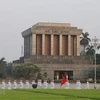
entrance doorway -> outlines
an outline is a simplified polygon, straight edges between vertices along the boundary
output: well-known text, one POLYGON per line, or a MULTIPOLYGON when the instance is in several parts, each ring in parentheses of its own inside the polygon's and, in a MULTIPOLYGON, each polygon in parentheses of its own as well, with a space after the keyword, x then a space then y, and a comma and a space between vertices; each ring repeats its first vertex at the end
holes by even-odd
POLYGON ((73 71, 67 71, 55 70, 54 72, 54 76, 56 79, 57 75, 59 79, 62 79, 62 76, 68 77, 68 80, 73 80, 73 71))

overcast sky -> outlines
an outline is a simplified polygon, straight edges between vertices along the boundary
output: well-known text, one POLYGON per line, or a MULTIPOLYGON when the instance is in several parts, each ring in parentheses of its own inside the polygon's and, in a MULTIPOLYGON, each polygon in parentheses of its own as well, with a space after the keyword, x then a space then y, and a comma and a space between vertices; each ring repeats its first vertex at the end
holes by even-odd
POLYGON ((98 36, 96 37, 100 38, 100 0, 0 0, 0 58, 5 57, 6 61, 11 62, 14 60, 18 59, 21 55, 21 47, 23 44, 23 39, 21 35, 21 32, 25 30, 35 24, 39 22, 50 22, 67 23, 71 23, 71 25, 79 28, 83 29, 83 32, 87 32, 89 33, 91 38, 95 36, 98 36))

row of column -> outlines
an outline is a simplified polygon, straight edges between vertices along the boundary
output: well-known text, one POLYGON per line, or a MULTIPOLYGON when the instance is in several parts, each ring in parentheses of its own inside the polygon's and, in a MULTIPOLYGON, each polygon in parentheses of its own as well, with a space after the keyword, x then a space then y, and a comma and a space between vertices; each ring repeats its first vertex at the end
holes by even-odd
MULTIPOLYGON (((36 35, 38 34, 32 34, 32 55, 36 55, 36 35)), ((80 56, 80 36, 78 35, 76 35, 77 41, 77 51, 76 49, 77 53, 77 56, 80 56)), ((72 56, 71 53, 71 35, 68 35, 68 56, 72 56)), ((45 55, 45 34, 42 34, 42 55, 45 55)), ((59 35, 59 55, 62 55, 62 35, 59 35)), ((55 35, 51 34, 51 55, 55 55, 53 53, 54 47, 53 42, 54 44, 54 38, 53 40, 54 36, 55 35)))

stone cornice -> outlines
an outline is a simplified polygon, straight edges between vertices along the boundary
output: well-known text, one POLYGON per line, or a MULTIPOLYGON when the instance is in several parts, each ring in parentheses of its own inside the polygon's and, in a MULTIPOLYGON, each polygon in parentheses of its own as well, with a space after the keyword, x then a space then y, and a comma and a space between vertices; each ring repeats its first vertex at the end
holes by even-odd
POLYGON ((28 29, 22 32, 22 36, 24 37, 32 34, 55 34, 70 35, 80 35, 82 33, 82 29, 78 29, 77 27, 73 27, 68 23, 45 23, 41 22, 36 24, 35 25, 28 29))
POLYGON ((62 34, 67 35, 80 35, 82 33, 82 29, 71 29, 73 30, 69 29, 61 29, 63 30, 60 29, 56 30, 58 29, 52 30, 53 29, 49 29, 43 28, 45 29, 36 29, 32 30, 32 33, 35 34, 60 34, 64 35, 62 34))

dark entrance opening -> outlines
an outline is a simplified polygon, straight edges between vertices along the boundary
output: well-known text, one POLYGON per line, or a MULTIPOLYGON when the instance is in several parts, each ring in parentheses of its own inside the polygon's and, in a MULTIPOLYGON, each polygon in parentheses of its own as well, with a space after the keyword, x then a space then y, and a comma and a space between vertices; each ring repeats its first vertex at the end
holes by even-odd
POLYGON ((54 77, 56 78, 58 75, 59 79, 62 79, 62 76, 66 76, 65 77, 67 76, 69 81, 70 80, 73 80, 73 71, 65 71, 58 70, 54 71, 54 77))

